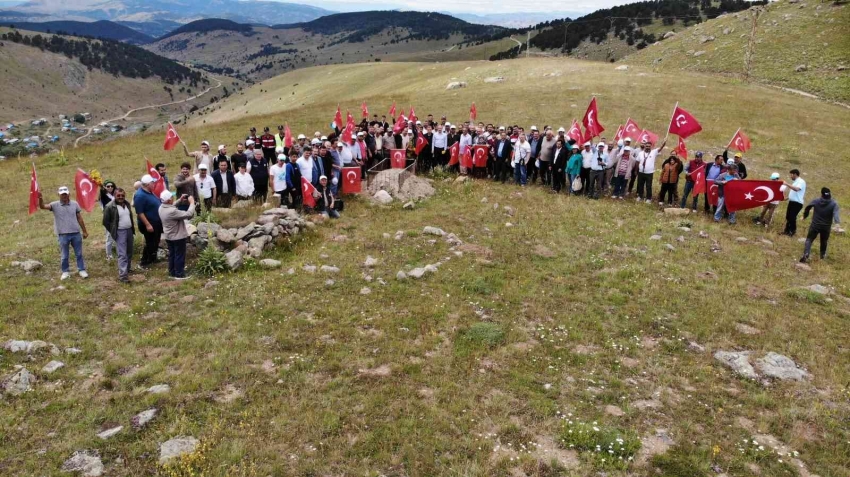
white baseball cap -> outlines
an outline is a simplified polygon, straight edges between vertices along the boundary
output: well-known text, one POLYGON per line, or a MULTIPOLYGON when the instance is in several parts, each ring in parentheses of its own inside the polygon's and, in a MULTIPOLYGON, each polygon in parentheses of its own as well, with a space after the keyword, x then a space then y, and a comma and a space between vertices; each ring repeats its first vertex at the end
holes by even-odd
POLYGON ((626 137, 624 140, 624 142, 632 142, 632 139, 630 137, 626 137))
POLYGON ((69 194, 69 188, 66 186, 62 186, 58 188, 58 194, 60 195, 65 194, 69 194))
POLYGON ((538 130, 537 126, 533 125, 530 128, 531 131, 538 131, 538 130))
POLYGON ((297 139, 306 139, 306 136, 303 134, 299 134, 297 137, 297 139))
POLYGON ((321 136, 321 141, 325 141, 329 139, 328 138, 327 136, 321 136))
POLYGON ((505 127, 503 126, 499 126, 498 130, 499 129, 501 131, 505 131, 505 127))
POLYGON ((317 139, 319 138, 315 138, 311 140, 311 145, 316 145, 321 143, 321 140, 317 139))
POLYGON ((161 201, 162 202, 166 202, 172 198, 173 194, 168 190, 163 190, 165 191, 162 191, 159 197, 161 201))
POLYGON ((277 159, 280 162, 284 162, 286 159, 286 155, 282 154, 278 154, 277 159))
POLYGON ((566 132, 565 128, 564 127, 560 127, 558 130, 559 134, 561 132, 566 132))
POLYGON ((218 147, 218 151, 220 151, 225 148, 225 145, 219 145, 218 147))
POLYGON ((147 185, 155 182, 155 181, 151 175, 147 174, 143 176, 142 176, 140 180, 143 185, 147 185))
POLYGON ((205 140, 201 142, 201 145, 205 145, 209 147, 210 145, 208 141, 205 140))
POLYGON ((208 170, 208 166, 205 164, 203 163, 198 166, 198 170, 208 170))
POLYGON ((255 144, 255 142, 254 141, 249 139, 245 143, 246 146, 251 146, 255 144))

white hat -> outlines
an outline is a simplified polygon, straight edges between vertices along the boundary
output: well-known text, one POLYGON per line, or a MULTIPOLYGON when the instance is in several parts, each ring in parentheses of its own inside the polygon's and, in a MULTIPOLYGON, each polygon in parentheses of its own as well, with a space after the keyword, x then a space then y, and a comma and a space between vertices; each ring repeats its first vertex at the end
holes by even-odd
POLYGON ((571 147, 571 149, 580 149, 578 144, 576 143, 574 143, 571 147))
POLYGON ((225 145, 219 145, 218 147, 218 151, 220 151, 224 149, 225 147, 225 145))
POLYGON ((604 142, 600 142, 597 144, 597 148, 602 147, 606 147, 606 144, 604 142))
POLYGON ((421 121, 417 120, 416 123, 418 125, 422 125, 421 121))
POLYGON ((319 180, 324 179, 328 180, 327 179, 327 176, 323 175, 321 175, 319 179, 319 180))
POLYGON ((358 137, 354 134, 352 134, 351 137, 351 139, 355 139, 358 137))
POLYGON ((632 139, 630 137, 626 137, 624 140, 624 142, 632 142, 632 139))
POLYGON ((446 127, 451 127, 451 123, 449 122, 447 122, 443 125, 446 127))
POLYGON ((198 170, 208 170, 208 166, 204 163, 202 163, 198 166, 198 170))
POLYGON ((623 149, 623 151, 628 152, 632 151, 632 148, 628 146, 625 146, 623 149))
POLYGON ((173 196, 173 194, 168 190, 163 190, 159 196, 159 197, 162 202, 166 202, 170 200, 173 196))
POLYGON ((728 158, 727 165, 731 165, 735 164, 735 163, 734 159, 729 159, 728 158))
POLYGON ((558 130, 559 134, 561 132, 566 132, 565 128, 564 127, 560 127, 558 130))
POLYGON ((773 180, 777 180, 781 177, 779 173, 777 172, 775 172, 771 174, 770 179, 773 180))
POLYGON ((365 136, 365 133, 362 131, 361 131, 357 133, 357 136, 365 136))
POLYGON ((314 135, 315 137, 319 137, 321 136, 321 132, 320 131, 316 131, 315 133, 314 131, 314 135))
POLYGON ((531 131, 538 131, 538 128, 534 125, 533 124, 530 128, 531 131))
POLYGON ((622 139, 617 142, 618 147, 622 148, 624 145, 624 141, 622 139))
POLYGON ((145 175, 141 177, 141 182, 143 185, 147 185, 155 182, 155 181, 151 175, 147 174, 145 174, 145 175))
POLYGON ((278 161, 282 162, 286 160, 286 155, 284 154, 278 154, 277 159, 278 161))
POLYGON ((58 194, 69 194, 69 188, 66 186, 62 186, 58 188, 58 194))
POLYGON ((284 148, 282 147, 276 147, 275 152, 276 154, 280 154, 284 152, 284 148))
POLYGON ((499 128, 497 128, 501 131, 504 131, 505 129, 505 127, 503 126, 499 126, 499 128))
POLYGON ((254 141, 249 139, 245 143, 246 148, 248 146, 252 146, 256 143, 254 141))
POLYGON ((311 145, 314 145, 322 143, 320 142, 322 141, 317 138, 313 138, 311 141, 311 145))
POLYGON ((320 140, 323 141, 329 140, 328 139, 328 137, 326 136, 321 136, 320 140))
POLYGON ((592 143, 589 141, 585 143, 584 142, 584 147, 592 147, 592 143))
POLYGON ((299 134, 297 137, 297 139, 306 139, 306 136, 303 134, 299 134))
POLYGON ((208 141, 205 140, 201 142, 201 145, 205 145, 209 147, 210 145, 208 141))

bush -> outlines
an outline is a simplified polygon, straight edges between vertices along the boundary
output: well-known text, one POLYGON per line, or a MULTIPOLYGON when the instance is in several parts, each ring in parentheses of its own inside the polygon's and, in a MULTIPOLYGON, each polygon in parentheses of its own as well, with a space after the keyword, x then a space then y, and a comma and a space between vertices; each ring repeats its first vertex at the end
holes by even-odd
POLYGON ((223 273, 228 270, 227 260, 224 253, 220 251, 214 246, 207 246, 198 256, 195 268, 198 273, 205 276, 212 276, 223 273))
POLYGON ((461 333, 460 340, 475 346, 488 348, 492 348, 504 342, 505 336, 504 332, 499 325, 492 323, 484 322, 480 322, 473 325, 469 328, 461 333))

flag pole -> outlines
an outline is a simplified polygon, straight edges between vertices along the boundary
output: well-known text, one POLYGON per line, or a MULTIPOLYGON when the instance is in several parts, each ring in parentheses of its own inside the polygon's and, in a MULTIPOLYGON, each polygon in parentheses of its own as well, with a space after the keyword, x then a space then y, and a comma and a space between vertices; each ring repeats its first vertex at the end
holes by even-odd
POLYGON ((671 120, 668 126, 668 130, 664 140, 665 144, 666 142, 669 137, 670 131, 675 113, 675 112, 678 107, 679 102, 677 102, 671 115, 671 120))
POLYGON ((731 146, 734 139, 738 134, 739 133, 741 128, 739 127, 733 135, 726 147, 726 150, 728 150, 730 146, 731 146))

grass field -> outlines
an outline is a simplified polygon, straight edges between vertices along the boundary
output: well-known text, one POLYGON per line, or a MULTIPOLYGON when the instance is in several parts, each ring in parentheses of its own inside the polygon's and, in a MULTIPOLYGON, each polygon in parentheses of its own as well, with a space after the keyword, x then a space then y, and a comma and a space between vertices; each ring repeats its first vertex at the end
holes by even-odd
MULTIPOLYGON (((827 261, 815 261, 808 273, 794 267, 803 245, 775 234, 782 220, 768 232, 748 225, 752 212, 743 212, 737 226, 717 225, 701 217, 669 218, 652 205, 553 196, 539 187, 518 188, 481 181, 458 185, 435 177, 438 194, 409 211, 396 204, 381 208, 350 198, 343 219, 319 226, 288 247, 269 254, 284 263, 278 272, 251 267, 238 273, 171 283, 161 265, 128 287, 118 286, 114 265, 104 261, 99 213, 85 214, 91 234, 85 245, 92 278, 61 283, 50 214, 25 215, 29 162, 0 163, 0 185, 9 199, 0 204, 3 316, 0 339, 38 339, 83 350, 76 355, 0 353, 0 377, 23 365, 40 377, 32 392, 0 401, 0 472, 4 475, 54 475, 75 450, 98 450, 109 475, 592 476, 756 476, 843 476, 850 465, 848 320, 850 316, 850 253, 846 236, 835 235, 827 261), (738 378, 711 357, 718 349, 786 354, 811 373, 811 381, 761 383, 738 378), (203 444, 177 466, 159 467, 159 443, 180 435, 193 435, 203 444), (419 280, 397 281, 396 272, 443 261, 437 272, 419 280), (453 249, 441 238, 421 234, 425 225, 457 234, 465 245, 453 249), (27 258, 44 261, 44 269, 28 276, 8 263, 27 258), (153 407, 160 412, 144 429, 132 430, 130 417, 153 407), (338 274, 304 272, 307 265, 337 265, 338 274), (49 376, 38 371, 52 358, 66 365, 49 376), (814 283, 833 288, 828 297, 800 289, 814 283), (118 424, 125 430, 105 441, 95 435, 118 424), (144 390, 159 383, 171 385, 168 394, 149 394, 144 390), (379 259, 373 270, 361 266, 368 255, 379 259)), ((701 119, 705 131, 689 140, 689 149, 716 152, 741 125, 755 143, 745 160, 753 178, 799 166, 812 191, 830 185, 838 201, 846 203, 849 166, 839 160, 850 110, 772 89, 693 73, 662 74, 636 68, 620 73, 611 65, 559 59, 536 59, 486 63, 344 65, 301 70, 258 84, 179 131, 190 146, 204 139, 233 145, 252 126, 289 123, 295 133, 326 129, 338 102, 355 113, 362 100, 379 113, 392 104, 461 121, 473 100, 484 122, 565 125, 582 114, 591 95, 598 96, 602 123, 611 131, 628 116, 661 135, 676 101, 701 119), (451 78, 469 83, 464 89, 445 91, 451 78), (482 83, 489 76, 504 76, 503 83, 482 83)), ((162 133, 151 133, 38 159, 39 180, 48 193, 72 181, 74 168, 94 168, 126 187, 142 172, 144 155, 175 170, 183 158, 161 150, 162 133)))
MULTIPOLYGON (((850 100, 850 73, 847 69, 850 64, 850 6, 837 2, 790 2, 783 0, 768 4, 758 21, 754 54, 752 61, 751 80, 798 90, 846 103, 850 100), (805 71, 795 71, 800 64, 807 66, 805 71)), ((741 12, 715 19, 677 33, 676 37, 670 38, 621 60, 622 63, 652 66, 655 71, 671 73, 690 71, 727 74, 740 79, 744 74, 744 59, 752 25, 751 12, 741 12), (709 36, 715 39, 703 43, 709 36)))

